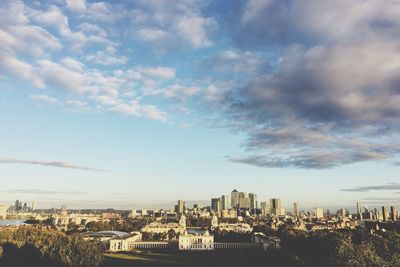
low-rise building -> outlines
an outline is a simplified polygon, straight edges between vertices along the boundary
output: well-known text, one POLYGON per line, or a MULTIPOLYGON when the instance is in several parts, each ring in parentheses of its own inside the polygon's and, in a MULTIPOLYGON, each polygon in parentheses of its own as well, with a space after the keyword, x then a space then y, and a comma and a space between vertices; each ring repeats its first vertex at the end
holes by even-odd
POLYGON ((141 241, 143 235, 139 232, 132 232, 130 234, 115 238, 109 240, 109 251, 113 252, 122 251, 128 251, 132 249, 132 244, 136 242, 141 241))
POLYGON ((6 219, 7 215, 7 206, 3 205, 0 205, 0 219, 6 219))
POLYGON ((266 251, 272 249, 279 249, 280 247, 280 238, 278 237, 272 236, 268 236, 263 233, 259 232, 255 232, 252 236, 252 242, 255 243, 262 244, 262 247, 264 251, 266 251))
POLYGON ((118 231, 100 231, 98 232, 92 232, 84 234, 83 237, 86 240, 94 241, 94 240, 103 242, 111 240, 111 239, 120 238, 124 237, 129 235, 129 233, 118 231))
POLYGON ((212 234, 211 236, 207 230, 205 233, 201 234, 189 234, 185 232, 185 234, 179 236, 179 250, 214 250, 214 238, 212 234))

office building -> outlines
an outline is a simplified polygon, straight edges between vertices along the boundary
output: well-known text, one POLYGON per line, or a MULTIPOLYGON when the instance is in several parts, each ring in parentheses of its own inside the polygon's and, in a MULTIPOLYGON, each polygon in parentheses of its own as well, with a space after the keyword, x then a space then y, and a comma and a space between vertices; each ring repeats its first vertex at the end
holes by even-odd
POLYGON ((227 210, 229 209, 229 205, 228 200, 229 199, 228 195, 222 195, 220 199, 221 199, 221 209, 223 210, 227 210))
POLYGON ((342 210, 341 208, 338 212, 338 216, 341 217, 346 217, 347 215, 347 214, 346 210, 342 208, 342 210))
POLYGON ((323 210, 323 208, 315 208, 315 217, 318 219, 320 219, 324 217, 323 210))
POLYGON ((250 201, 246 192, 238 192, 236 189, 231 192, 231 205, 232 209, 249 209, 250 201))
POLYGON ((267 202, 261 202, 260 204, 261 212, 261 216, 265 216, 269 215, 269 206, 267 202))
POLYGON ((249 209, 250 205, 250 199, 246 196, 242 197, 240 197, 239 200, 239 209, 243 209, 245 210, 249 209))
POLYGON ((255 211, 258 207, 257 198, 257 194, 253 193, 249 193, 249 207, 251 211, 255 212, 255 211))
POLYGON ((293 215, 294 217, 298 217, 298 204, 299 203, 295 202, 293 204, 293 215))
POLYGON ((239 204, 239 193, 235 188, 231 193, 231 208, 233 209, 237 209, 239 204))
POLYGON ((271 199, 270 200, 270 204, 271 214, 278 216, 285 215, 285 212, 283 208, 282 209, 281 199, 277 198, 273 198, 271 199))
POLYGON ((184 213, 185 209, 185 202, 182 200, 178 200, 178 204, 176 205, 175 206, 175 213, 176 211, 179 215, 180 214, 184 213))
POLYGON ((0 219, 6 219, 7 215, 7 206, 3 205, 0 205, 0 219))
POLYGON ((357 215, 360 220, 363 220, 362 212, 360 203, 358 202, 356 202, 357 215))
POLYGON ((388 216, 386 208, 383 206, 382 207, 382 217, 383 221, 387 221, 388 220, 388 216))
POLYGON ((397 219, 397 213, 396 209, 392 206, 390 207, 391 211, 390 217, 392 221, 396 221, 397 219))
POLYGON ((221 210, 221 199, 219 198, 212 198, 211 201, 211 210, 215 212, 220 212, 221 210))

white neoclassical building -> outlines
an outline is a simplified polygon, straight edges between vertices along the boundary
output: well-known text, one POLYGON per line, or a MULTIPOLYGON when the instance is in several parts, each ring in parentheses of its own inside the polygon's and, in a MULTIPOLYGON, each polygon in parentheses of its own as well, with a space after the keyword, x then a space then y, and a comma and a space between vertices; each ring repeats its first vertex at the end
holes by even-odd
POLYGON ((142 236, 143 235, 139 232, 132 232, 132 233, 125 235, 121 237, 114 238, 109 240, 109 251, 113 252, 124 251, 128 251, 132 249, 132 244, 141 240, 142 236))
POLYGON ((168 231, 173 230, 177 233, 183 234, 185 232, 186 228, 186 218, 183 214, 178 222, 180 223, 166 223, 154 222, 147 225, 143 228, 142 227, 141 232, 148 233, 168 233, 168 231))
POLYGON ((193 251, 200 250, 204 251, 207 250, 214 250, 214 239, 213 235, 210 235, 207 230, 204 234, 188 234, 187 232, 184 234, 179 236, 179 250, 189 250, 193 251))

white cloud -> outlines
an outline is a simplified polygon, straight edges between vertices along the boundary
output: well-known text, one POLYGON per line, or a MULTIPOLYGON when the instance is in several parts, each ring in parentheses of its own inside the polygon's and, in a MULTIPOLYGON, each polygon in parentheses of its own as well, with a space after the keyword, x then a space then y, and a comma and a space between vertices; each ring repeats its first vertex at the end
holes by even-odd
POLYGON ((106 22, 113 22, 115 21, 117 17, 121 15, 113 12, 111 7, 110 4, 101 1, 99 2, 89 3, 87 11, 87 18, 106 22))
POLYGON ((89 91, 92 89, 88 85, 89 81, 85 74, 74 70, 69 69, 60 64, 54 62, 50 60, 45 59, 38 61, 39 67, 39 75, 47 82, 56 87, 61 87, 61 89, 67 89, 73 92, 84 93, 89 91))
POLYGON ((163 67, 148 67, 142 69, 143 74, 147 75, 153 78, 160 79, 166 79, 164 80, 174 79, 176 74, 175 71, 176 73, 175 69, 171 68, 163 67))
POLYGON ((86 60, 97 64, 106 65, 123 65, 127 63, 128 62, 128 58, 124 56, 116 56, 114 52, 110 52, 106 51, 99 51, 92 55, 90 55, 86 56, 86 60))
POLYGON ((161 94, 168 98, 173 98, 184 99, 189 96, 192 96, 196 94, 200 91, 200 88, 193 86, 184 86, 179 84, 175 84, 173 85, 159 90, 154 94, 161 94))
POLYGON ((84 0, 66 0, 67 8, 72 11, 82 12, 86 11, 86 1, 84 0))
POLYGON ((28 63, 18 59, 14 57, 0 52, 0 70, 4 71, 12 75, 12 76, 19 77, 27 81, 31 81, 33 85, 38 88, 42 88, 46 87, 45 83, 44 82, 41 78, 41 77, 36 74, 34 69, 33 66, 28 63))
POLYGON ((136 31, 136 37, 140 40, 148 42, 155 42, 164 41, 169 38, 171 38, 171 34, 166 31, 155 28, 143 28, 141 29, 136 31))
POLYGON ((58 99, 48 96, 44 94, 33 94, 29 96, 31 97, 30 98, 37 100, 43 101, 51 104, 58 104, 61 102, 58 99))
POLYGON ((83 71, 85 67, 84 64, 70 57, 65 57, 60 60, 61 65, 62 65, 66 68, 72 71, 82 72, 83 71))
POLYGON ((98 25, 85 22, 83 23, 82 23, 77 27, 86 33, 93 35, 99 36, 103 38, 106 38, 108 35, 106 31, 98 25))
POLYGON ((212 46, 213 42, 208 38, 207 34, 208 30, 216 28, 218 24, 213 18, 206 18, 198 16, 182 16, 178 18, 177 17, 174 27, 177 31, 180 37, 185 40, 189 42, 194 48, 200 48, 212 46))
POLYGON ((153 105, 146 105, 142 107, 142 111, 145 115, 147 117, 154 120, 167 121, 168 117, 168 115, 167 113, 162 111, 155 106, 153 105))
POLYGON ((61 32, 69 31, 69 24, 68 19, 57 6, 53 5, 50 5, 47 11, 43 11, 31 9, 30 15, 32 19, 42 25, 53 27, 55 27, 61 32))

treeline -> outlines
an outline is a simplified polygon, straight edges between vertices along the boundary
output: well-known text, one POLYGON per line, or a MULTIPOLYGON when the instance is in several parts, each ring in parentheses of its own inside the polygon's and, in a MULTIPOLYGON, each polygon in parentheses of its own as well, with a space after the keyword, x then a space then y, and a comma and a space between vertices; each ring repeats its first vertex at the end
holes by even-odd
POLYGON ((0 229, 0 266, 9 267, 24 267, 28 266, 55 267, 96 267, 101 265, 103 261, 103 255, 104 249, 101 244, 93 242, 87 242, 77 235, 68 236, 62 233, 52 230, 40 230, 30 227, 21 227, 17 229, 0 229))
MULTIPOLYGON (((121 220, 117 220, 113 219, 108 222, 90 222, 85 226, 86 230, 90 232, 105 231, 112 231, 110 230, 118 231, 129 232, 127 233, 134 231, 139 231, 149 223, 152 221, 149 219, 139 218, 141 219, 121 220)), ((68 228, 69 229, 73 230, 75 225, 69 223, 68 228)))
MULTIPOLYGON (((291 259, 291 266, 319 266, 356 267, 367 266, 386 267, 400 266, 400 235, 394 232, 381 232, 378 234, 371 234, 362 229, 330 232, 321 231, 308 233, 303 231, 298 231, 291 229, 283 228, 273 233, 267 230, 268 234, 273 234, 280 237, 282 249, 278 258, 285 259, 291 259)), ((283 266, 279 264, 275 266, 283 266)))

